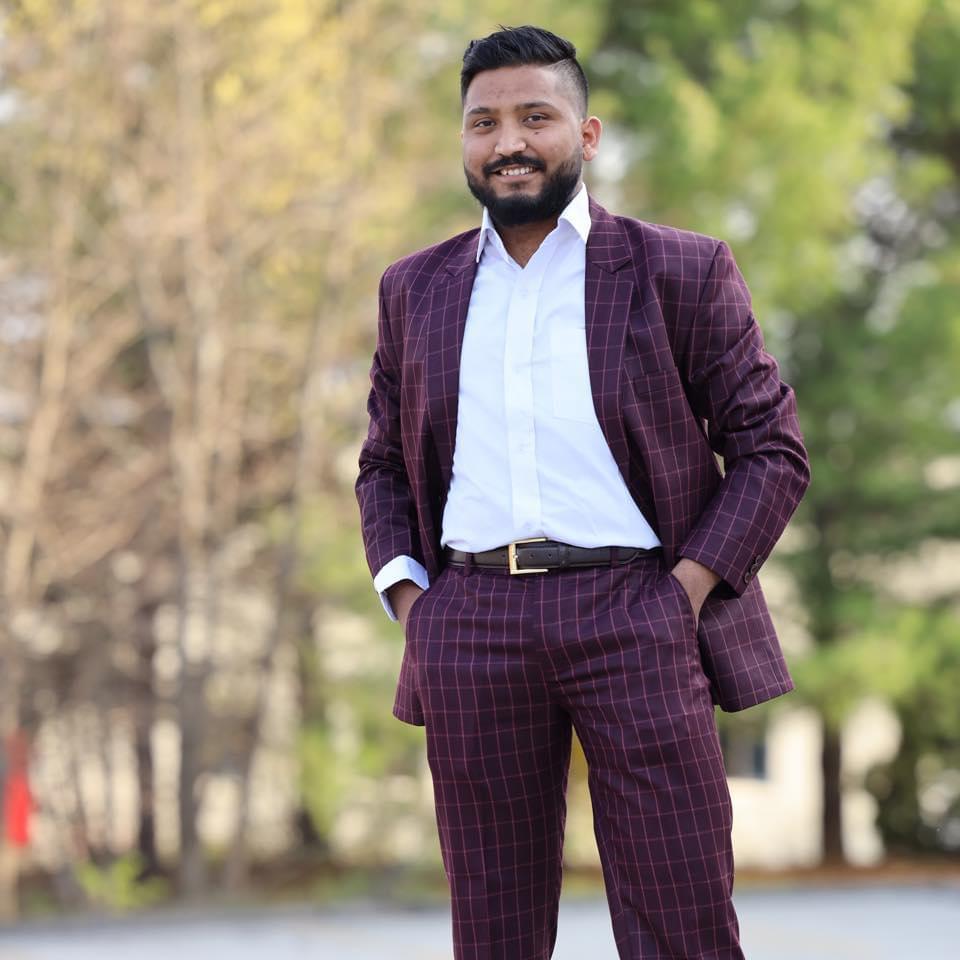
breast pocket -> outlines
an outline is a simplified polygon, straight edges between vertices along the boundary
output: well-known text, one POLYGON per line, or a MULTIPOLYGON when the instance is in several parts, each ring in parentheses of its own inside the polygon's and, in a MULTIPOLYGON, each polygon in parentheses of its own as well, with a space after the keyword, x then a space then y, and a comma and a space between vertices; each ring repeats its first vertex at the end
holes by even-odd
POLYGON ((634 387, 642 392, 656 392, 660 390, 669 388, 672 384, 680 384, 675 368, 661 366, 636 354, 628 354, 623 361, 623 370, 626 378, 634 387))
POLYGON ((691 410, 683 385, 675 370, 652 369, 648 370, 629 364, 624 364, 628 375, 623 382, 621 394, 624 424, 631 436, 642 439, 646 461, 651 470, 656 466, 666 476, 678 477, 692 464, 699 464, 713 459, 702 425, 691 410))
POLYGON ((557 418, 582 422, 590 422, 596 419, 590 381, 584 327, 555 329, 551 331, 550 343, 551 349, 550 361, 552 393, 552 412, 557 418))

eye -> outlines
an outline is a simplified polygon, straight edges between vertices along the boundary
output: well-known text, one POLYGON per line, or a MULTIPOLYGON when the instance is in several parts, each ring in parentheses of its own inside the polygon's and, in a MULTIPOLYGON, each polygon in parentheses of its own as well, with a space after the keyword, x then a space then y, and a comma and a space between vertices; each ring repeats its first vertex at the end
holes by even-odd
POLYGON ((539 122, 544 121, 548 119, 545 115, 541 114, 532 114, 525 119, 528 121, 535 122, 539 122))
POLYGON ((493 126, 493 121, 489 119, 482 119, 475 122, 473 126, 475 129, 480 128, 488 128, 493 126))

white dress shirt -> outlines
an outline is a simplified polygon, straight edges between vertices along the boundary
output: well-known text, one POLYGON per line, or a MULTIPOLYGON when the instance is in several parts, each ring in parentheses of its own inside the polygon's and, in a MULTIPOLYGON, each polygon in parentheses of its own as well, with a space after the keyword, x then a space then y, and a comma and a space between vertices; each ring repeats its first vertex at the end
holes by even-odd
MULTIPOLYGON (((441 545, 471 552, 493 549, 515 540, 540 536, 582 547, 616 545, 651 548, 661 543, 631 496, 601 430, 594 408, 587 361, 584 293, 586 244, 591 225, 586 188, 582 187, 524 268, 508 254, 485 209, 477 249, 478 265, 465 325, 459 380, 457 428, 450 486, 442 519, 441 545)), ((395 557, 375 576, 374 585, 390 618, 396 618, 385 592, 394 583, 410 578, 425 590, 429 582, 425 568, 410 556, 395 557)))

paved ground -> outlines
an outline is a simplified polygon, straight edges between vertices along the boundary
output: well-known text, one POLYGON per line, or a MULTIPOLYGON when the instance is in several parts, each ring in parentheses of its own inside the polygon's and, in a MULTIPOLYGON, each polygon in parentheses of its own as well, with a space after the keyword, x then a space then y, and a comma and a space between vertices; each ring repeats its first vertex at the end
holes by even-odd
MULTIPOLYGON (((302 908, 242 914, 191 916, 180 914, 136 920, 49 923, 0 932, 0 960, 197 960, 451 960, 447 913, 440 910, 399 910, 359 904, 334 911, 302 908)), ((960 888, 888 888, 852 890, 802 890, 740 893, 737 899, 747 960, 958 960, 960 956, 960 888)), ((617 960, 604 902, 568 900, 562 904, 556 960, 617 960)))

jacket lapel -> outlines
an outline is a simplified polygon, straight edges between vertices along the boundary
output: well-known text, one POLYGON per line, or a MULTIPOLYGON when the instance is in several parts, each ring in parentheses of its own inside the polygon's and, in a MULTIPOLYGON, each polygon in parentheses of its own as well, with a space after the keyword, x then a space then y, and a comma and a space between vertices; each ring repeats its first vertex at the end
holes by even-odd
MULTIPOLYGON (((594 404, 602 431, 623 477, 629 476, 629 451, 621 415, 620 381, 630 305, 635 287, 633 272, 621 269, 633 259, 621 227, 605 209, 590 199, 591 227, 586 250, 585 277, 585 318, 589 373, 594 404)), ((429 368, 425 380, 426 406, 441 475, 440 490, 447 491, 450 482, 457 423, 460 359, 465 326, 477 266, 476 253, 478 230, 467 233, 437 272, 430 291, 424 327, 429 368)))
POLYGON ((457 425, 460 359, 466 320, 477 267, 476 254, 479 230, 467 233, 436 274, 430 294, 425 324, 427 373, 425 379, 426 406, 441 475, 440 489, 444 497, 450 482, 457 425))
POLYGON ((585 317, 589 372, 595 410, 602 431, 623 477, 629 477, 629 450, 621 413, 621 376, 631 300, 635 287, 633 271, 620 269, 631 261, 631 254, 621 227, 613 217, 591 198, 590 204, 591 228, 586 249, 585 290, 585 317))

